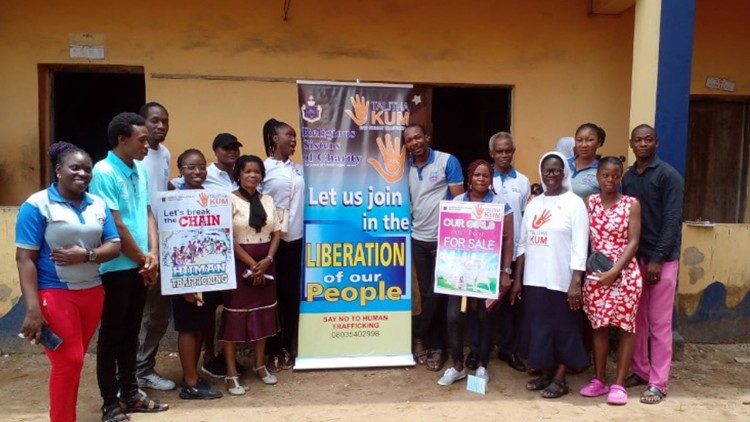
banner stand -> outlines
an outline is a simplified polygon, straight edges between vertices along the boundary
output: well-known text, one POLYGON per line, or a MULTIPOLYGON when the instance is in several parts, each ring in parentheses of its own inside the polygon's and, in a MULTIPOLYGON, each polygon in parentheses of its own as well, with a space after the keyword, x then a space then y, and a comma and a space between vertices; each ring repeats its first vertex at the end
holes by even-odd
POLYGON ((411 352, 412 289, 411 233, 407 152, 401 139, 403 128, 427 115, 427 97, 421 90, 410 85, 338 83, 332 82, 298 81, 298 99, 305 182, 304 237, 303 256, 304 276, 300 288, 299 337, 295 370, 315 369, 409 366, 415 365, 411 352))

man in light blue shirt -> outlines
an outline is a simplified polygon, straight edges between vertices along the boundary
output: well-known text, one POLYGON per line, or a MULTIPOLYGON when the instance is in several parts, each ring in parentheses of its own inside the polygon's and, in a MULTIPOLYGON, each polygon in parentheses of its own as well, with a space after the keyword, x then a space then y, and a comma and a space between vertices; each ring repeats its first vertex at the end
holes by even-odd
POLYGON ((121 252, 118 257, 101 265, 100 270, 105 293, 105 299, 97 346, 97 378, 103 403, 102 410, 104 419, 116 419, 120 414, 140 411, 147 409, 151 411, 167 410, 168 406, 150 398, 138 388, 135 371, 138 336, 148 288, 158 281, 158 240, 155 220, 149 205, 148 174, 140 161, 146 156, 148 145, 148 132, 143 118, 136 113, 120 113, 112 119, 108 127, 108 141, 112 148, 107 157, 94 166, 92 180, 89 187, 90 192, 102 198, 110 209, 121 240, 121 252))

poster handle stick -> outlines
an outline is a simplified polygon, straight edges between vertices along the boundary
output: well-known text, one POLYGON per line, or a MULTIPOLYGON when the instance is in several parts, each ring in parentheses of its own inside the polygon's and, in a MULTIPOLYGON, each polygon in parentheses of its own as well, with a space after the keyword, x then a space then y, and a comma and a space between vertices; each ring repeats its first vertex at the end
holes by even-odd
POLYGON ((460 309, 461 313, 466 313, 467 305, 467 296, 462 296, 461 300, 460 309))

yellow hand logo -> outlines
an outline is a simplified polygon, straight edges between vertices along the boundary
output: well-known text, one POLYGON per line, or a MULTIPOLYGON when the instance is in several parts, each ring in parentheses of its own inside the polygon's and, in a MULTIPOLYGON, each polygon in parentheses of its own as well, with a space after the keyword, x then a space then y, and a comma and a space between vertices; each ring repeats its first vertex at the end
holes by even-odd
POLYGON ((349 110, 345 110, 346 114, 359 126, 361 126, 367 123, 370 102, 366 100, 364 96, 360 96, 359 94, 355 94, 355 96, 350 98, 354 111, 349 110))
POLYGON ((392 142, 391 134, 385 134, 385 144, 380 137, 376 138, 377 145, 383 158, 383 165, 375 158, 369 158, 368 161, 379 174, 391 185, 402 178, 404 172, 406 157, 406 151, 404 146, 401 146, 401 141, 399 137, 395 137, 392 142))

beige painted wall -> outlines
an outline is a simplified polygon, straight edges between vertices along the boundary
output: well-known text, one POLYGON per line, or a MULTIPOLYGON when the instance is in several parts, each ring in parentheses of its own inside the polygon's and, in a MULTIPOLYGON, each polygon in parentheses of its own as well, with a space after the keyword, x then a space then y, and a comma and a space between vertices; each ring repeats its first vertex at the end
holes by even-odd
POLYGON ((513 85, 512 125, 519 142, 518 163, 521 170, 532 174, 539 156, 551 148, 558 137, 571 134, 581 122, 595 121, 609 132, 605 153, 625 154, 628 125, 633 26, 632 9, 619 16, 589 16, 590 0, 501 0, 461 3, 451 1, 371 2, 348 2, 329 0, 292 2, 288 22, 282 21, 282 1, 232 0, 210 3, 183 1, 148 2, 136 0, 124 4, 76 0, 54 1, 31 0, 23 2, 4 2, 0 20, 0 103, 7 112, 0 114, 0 147, 14 153, 0 155, 0 203, 17 204, 38 188, 38 116, 37 63, 86 63, 68 58, 68 33, 96 33, 106 35, 107 57, 102 63, 145 66, 147 99, 160 101, 170 109, 171 130, 167 143, 175 155, 189 146, 197 146, 209 153, 211 138, 220 131, 235 132, 249 147, 246 151, 260 153, 261 124, 271 115, 297 125, 296 85, 285 83, 154 79, 152 73, 200 74, 290 78, 439 83, 513 85))
POLYGON ((0 207, 0 317, 4 316, 17 302, 21 296, 18 274, 15 262, 15 248, 14 244, 15 234, 15 223, 18 211, 18 207, 0 207))
POLYGON ((750 96, 750 26, 747 21, 750 14, 750 3, 746 0, 696 0, 696 9, 694 50, 692 67, 691 94, 734 95, 750 96), (736 83, 736 92, 728 92, 707 88, 705 85, 707 76, 717 76, 727 78, 736 83))
MULTIPOLYGON (((750 27, 747 23, 747 18, 750 14, 750 2, 743 0, 696 0, 695 32, 691 84, 691 94, 705 94, 737 97, 750 95, 750 27), (728 92, 707 88, 705 84, 707 76, 716 76, 728 78, 736 83, 736 92, 728 92)), ((690 315, 696 311, 703 292, 712 282, 719 281, 725 285, 727 293, 725 305, 729 308, 736 307, 750 290, 750 263, 747 259, 750 246, 750 224, 717 224, 712 228, 683 226, 682 247, 678 293, 680 306, 690 315)))
POLYGON ((678 295, 681 305, 689 315, 696 310, 702 293, 706 287, 716 281, 723 283, 727 290, 726 307, 731 308, 737 306, 744 298, 750 289, 750 264, 746 258, 750 253, 750 224, 717 224, 712 227, 694 227, 687 225, 683 225, 678 295))

